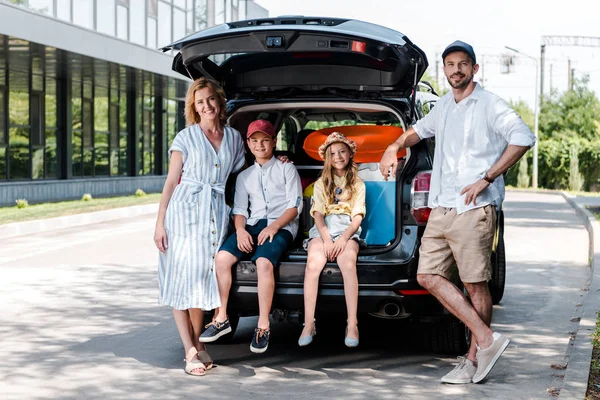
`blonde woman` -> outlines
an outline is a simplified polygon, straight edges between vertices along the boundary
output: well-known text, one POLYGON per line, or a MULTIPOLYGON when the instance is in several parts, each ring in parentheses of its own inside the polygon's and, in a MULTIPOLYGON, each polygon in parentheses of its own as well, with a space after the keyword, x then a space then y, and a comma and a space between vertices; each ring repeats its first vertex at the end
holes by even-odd
POLYGON ((212 367, 212 361, 203 344, 198 341, 203 323, 203 310, 211 310, 221 306, 214 266, 214 257, 227 233, 229 210, 224 197, 225 185, 230 173, 239 171, 245 164, 245 151, 242 137, 237 130, 225 126, 226 116, 226 106, 225 93, 216 82, 201 77, 188 88, 185 103, 186 128, 177 134, 169 151, 171 163, 161 197, 154 237, 155 243, 160 252, 158 273, 160 290, 159 303, 172 307, 174 318, 185 349, 185 372, 191 375, 202 376, 212 367))

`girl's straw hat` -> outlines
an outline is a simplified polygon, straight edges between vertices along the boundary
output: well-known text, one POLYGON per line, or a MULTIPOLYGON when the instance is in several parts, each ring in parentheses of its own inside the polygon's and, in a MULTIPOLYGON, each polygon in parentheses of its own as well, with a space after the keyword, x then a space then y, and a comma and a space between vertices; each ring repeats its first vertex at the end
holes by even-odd
POLYGON ((345 143, 349 147, 351 152, 351 156, 355 156, 357 149, 357 145, 355 141, 346 137, 342 133, 336 132, 332 132, 327 138, 323 144, 319 147, 318 152, 320 157, 325 161, 325 153, 327 149, 331 144, 336 143, 345 143))

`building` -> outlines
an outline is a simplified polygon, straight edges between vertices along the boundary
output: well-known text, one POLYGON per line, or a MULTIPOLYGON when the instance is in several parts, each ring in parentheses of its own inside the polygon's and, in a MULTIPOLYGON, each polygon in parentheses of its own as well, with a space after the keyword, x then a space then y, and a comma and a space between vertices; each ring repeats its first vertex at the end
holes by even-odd
POLYGON ((80 198, 86 192, 96 197, 134 193, 137 187, 149 192, 161 191, 168 165, 167 150, 176 133, 184 127, 183 102, 188 82, 170 70, 173 54, 163 54, 156 49, 197 30, 228 21, 266 17, 267 11, 251 0, 0 0, 0 206, 14 205, 16 199, 26 198, 30 203, 80 198))

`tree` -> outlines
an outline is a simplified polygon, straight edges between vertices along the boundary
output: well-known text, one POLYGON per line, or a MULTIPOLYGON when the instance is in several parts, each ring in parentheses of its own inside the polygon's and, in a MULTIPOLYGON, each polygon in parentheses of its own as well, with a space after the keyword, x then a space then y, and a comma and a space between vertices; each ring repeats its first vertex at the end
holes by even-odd
POLYGON ((600 117, 600 102, 593 91, 588 88, 589 78, 586 76, 581 79, 576 79, 573 86, 573 90, 567 91, 559 95, 556 91, 552 93, 542 102, 540 116, 540 138, 543 139, 553 137, 563 137, 567 131, 573 131, 580 138, 593 139, 600 135, 599 125, 600 117))

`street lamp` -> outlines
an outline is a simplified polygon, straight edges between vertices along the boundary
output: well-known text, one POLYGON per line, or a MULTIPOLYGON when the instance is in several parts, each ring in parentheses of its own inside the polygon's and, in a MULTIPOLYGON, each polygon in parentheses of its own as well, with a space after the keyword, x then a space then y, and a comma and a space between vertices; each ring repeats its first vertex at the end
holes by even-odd
POLYGON ((535 62, 536 68, 535 100, 534 123, 534 134, 536 139, 533 150, 533 157, 532 180, 532 187, 537 190, 538 184, 538 126, 540 107, 540 103, 541 95, 539 92, 539 66, 538 59, 522 52, 509 46, 505 46, 505 48, 523 56, 531 59, 535 62))

